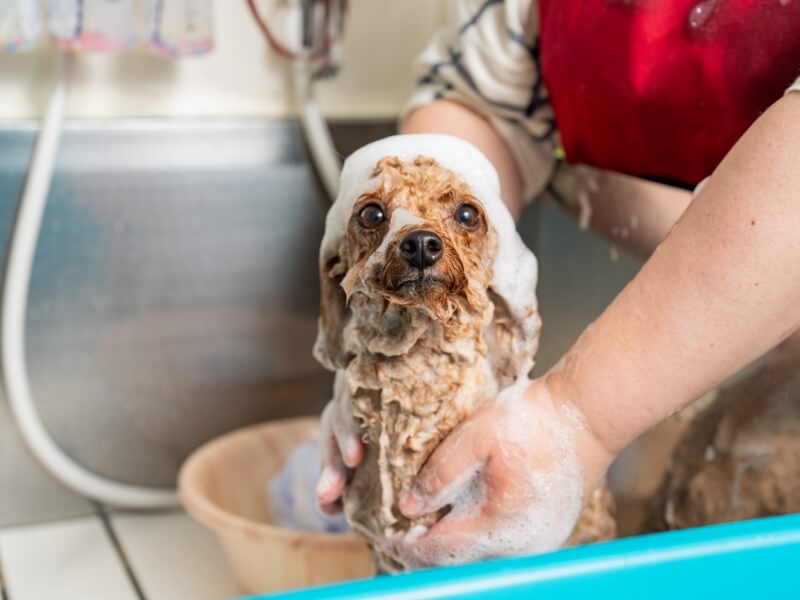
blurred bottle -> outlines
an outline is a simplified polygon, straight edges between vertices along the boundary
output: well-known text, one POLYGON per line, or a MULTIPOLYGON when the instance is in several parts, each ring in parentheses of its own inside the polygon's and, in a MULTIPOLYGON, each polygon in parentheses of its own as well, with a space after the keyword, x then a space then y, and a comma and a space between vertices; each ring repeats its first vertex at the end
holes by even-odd
POLYGON ((39 43, 42 31, 42 23, 39 2, 30 0, 0 0, 0 52, 8 53, 15 52, 22 52, 36 47, 39 43))
POLYGON ((205 54, 213 50, 212 11, 212 0, 145 0, 145 21, 149 48, 156 53, 171 57, 205 54))
POLYGON ((49 0, 49 9, 48 22, 50 34, 61 49, 68 50, 95 51, 119 51, 131 48, 136 45, 134 9, 134 0, 49 0))

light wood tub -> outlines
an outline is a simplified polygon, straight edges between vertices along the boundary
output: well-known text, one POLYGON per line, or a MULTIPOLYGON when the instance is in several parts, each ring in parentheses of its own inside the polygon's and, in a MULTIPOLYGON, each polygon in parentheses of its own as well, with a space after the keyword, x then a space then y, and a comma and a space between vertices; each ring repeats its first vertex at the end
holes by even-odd
POLYGON ((294 447, 308 439, 318 428, 318 418, 297 418, 278 420, 232 432, 209 442, 194 452, 183 465, 179 477, 180 495, 186 510, 198 521, 215 531, 238 581, 248 592, 261 593, 316 585, 371 576, 374 572, 370 553, 364 541, 353 534, 313 533, 279 527, 270 523, 266 483, 282 466, 294 447))

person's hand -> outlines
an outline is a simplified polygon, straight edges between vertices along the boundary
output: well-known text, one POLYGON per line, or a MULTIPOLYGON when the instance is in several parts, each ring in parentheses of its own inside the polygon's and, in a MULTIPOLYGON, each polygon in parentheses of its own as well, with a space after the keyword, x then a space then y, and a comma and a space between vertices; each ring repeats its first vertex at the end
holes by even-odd
POLYGON ((341 510, 341 495, 347 480, 347 468, 354 468, 363 460, 365 449, 358 424, 354 420, 350 401, 347 393, 345 377, 342 373, 338 372, 335 379, 333 396, 322 413, 320 431, 320 449, 322 465, 322 471, 315 490, 316 496, 321 509, 328 514, 335 514, 341 510))
POLYGON ((502 392, 496 402, 474 414, 451 433, 435 451, 417 478, 411 490, 400 501, 400 510, 409 517, 420 517, 450 505, 451 511, 428 530, 418 527, 391 540, 391 552, 405 564, 418 567, 469 562, 486 558, 542 552, 559 548, 572 532, 583 506, 583 500, 597 486, 612 458, 587 428, 580 412, 571 404, 551 394, 545 380, 519 382, 502 392))

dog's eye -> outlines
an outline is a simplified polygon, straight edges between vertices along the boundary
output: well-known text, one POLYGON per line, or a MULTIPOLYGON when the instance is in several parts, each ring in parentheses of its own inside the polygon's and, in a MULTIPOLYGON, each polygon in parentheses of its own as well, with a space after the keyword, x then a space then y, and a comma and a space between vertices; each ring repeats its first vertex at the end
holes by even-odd
POLYGON ((480 222, 480 215, 476 207, 468 203, 461 203, 456 209, 454 213, 454 219, 458 225, 465 229, 470 230, 476 229, 480 222))
POLYGON ((385 216, 382 207, 376 204, 369 204, 361 209, 358 219, 362 227, 369 229, 373 229, 381 225, 385 221, 385 216))

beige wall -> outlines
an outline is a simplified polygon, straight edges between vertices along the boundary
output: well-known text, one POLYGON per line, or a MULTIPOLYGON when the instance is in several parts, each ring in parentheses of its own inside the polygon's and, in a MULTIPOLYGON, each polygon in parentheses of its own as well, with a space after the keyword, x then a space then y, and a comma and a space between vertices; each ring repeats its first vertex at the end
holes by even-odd
MULTIPOLYGON (((287 64, 269 52, 246 7, 244 0, 215 0, 215 51, 208 56, 189 58, 174 62, 139 53, 124 55, 80 55, 71 74, 67 108, 68 116, 74 118, 152 117, 177 116, 286 116, 294 113, 287 85, 287 64)), ((394 117, 410 92, 413 81, 411 63, 444 18, 446 0, 351 0, 343 70, 335 80, 320 85, 320 101, 325 112, 332 117, 394 117)), ((52 56, 46 49, 27 55, 0 55, 0 120, 30 119, 39 116, 50 84, 52 56)))

